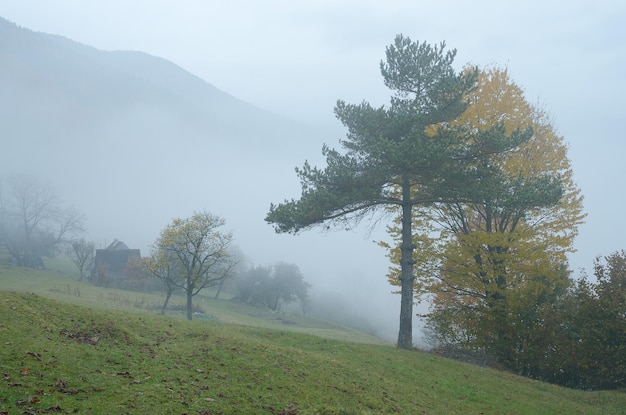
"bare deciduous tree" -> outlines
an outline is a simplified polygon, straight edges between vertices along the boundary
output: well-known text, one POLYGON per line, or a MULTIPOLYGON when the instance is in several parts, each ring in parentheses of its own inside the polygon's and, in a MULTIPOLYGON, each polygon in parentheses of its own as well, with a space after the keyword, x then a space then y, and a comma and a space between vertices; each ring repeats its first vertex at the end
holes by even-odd
POLYGON ((42 257, 54 255, 64 244, 69 244, 73 237, 84 232, 84 217, 74 209, 62 207, 56 195, 49 186, 34 178, 25 176, 19 176, 10 181, 9 192, 0 195, 0 244, 4 245, 18 266, 37 267, 43 266, 42 257))
POLYGON ((95 247, 94 243, 81 238, 70 242, 67 252, 70 258, 79 270, 80 275, 79 280, 80 281, 84 280, 85 268, 90 265, 94 258, 94 253, 95 247))

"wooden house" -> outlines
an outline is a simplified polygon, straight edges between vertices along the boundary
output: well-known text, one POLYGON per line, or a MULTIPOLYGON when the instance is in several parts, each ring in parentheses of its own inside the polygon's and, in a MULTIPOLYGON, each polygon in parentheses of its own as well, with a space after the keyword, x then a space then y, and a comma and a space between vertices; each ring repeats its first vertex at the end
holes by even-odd
POLYGON ((126 272, 130 261, 134 258, 141 259, 140 249, 131 249, 124 243, 115 239, 106 249, 97 249, 95 255, 94 266, 92 272, 92 278, 97 281, 108 280, 119 280, 127 278, 126 272))

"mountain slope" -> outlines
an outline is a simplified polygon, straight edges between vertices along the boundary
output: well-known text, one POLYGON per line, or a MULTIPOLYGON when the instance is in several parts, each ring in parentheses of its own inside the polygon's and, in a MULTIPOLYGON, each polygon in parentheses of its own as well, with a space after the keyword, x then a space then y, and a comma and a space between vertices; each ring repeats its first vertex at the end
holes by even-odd
POLYGON ((269 203, 295 191, 296 178, 287 176, 308 154, 318 153, 322 140, 318 133, 307 127, 255 107, 233 97, 168 61, 140 52, 105 52, 59 36, 30 31, 0 18, 0 178, 22 173, 44 178, 59 189, 60 196, 73 204, 89 218, 89 231, 97 241, 119 238, 144 249, 173 216, 189 215, 193 210, 207 209, 223 216, 238 229, 253 229, 255 234, 272 234, 271 228, 262 222, 269 203))
MULTIPOLYGON (((225 137, 236 137, 252 146, 256 142, 249 134, 284 134, 287 128, 296 128, 295 124, 252 106, 227 94, 170 62, 141 52, 105 52, 72 41, 61 36, 32 32, 0 18, 0 80, 2 120, 9 133, 22 140, 34 135, 46 134, 54 138, 55 133, 70 135, 77 130, 85 134, 99 136, 98 127, 112 123, 110 118, 131 112, 144 111, 152 115, 165 113, 170 121, 198 134, 211 135, 220 134, 225 137)), ((141 128, 141 118, 133 126, 132 119, 126 119, 129 128, 141 128)))

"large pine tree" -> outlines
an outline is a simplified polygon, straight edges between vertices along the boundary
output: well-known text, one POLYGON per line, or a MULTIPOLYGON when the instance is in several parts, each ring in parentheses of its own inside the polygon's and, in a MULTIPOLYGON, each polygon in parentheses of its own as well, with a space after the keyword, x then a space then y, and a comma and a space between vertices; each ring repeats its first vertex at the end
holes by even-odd
POLYGON ((335 114, 348 130, 347 138, 340 142, 344 153, 324 146, 323 151, 327 164, 323 170, 306 164, 296 171, 302 182, 302 194, 299 200, 287 200, 277 205, 271 205, 266 221, 275 225, 276 231, 294 233, 321 224, 352 226, 366 215, 381 209, 394 208, 401 212, 401 247, 400 264, 401 306, 398 348, 412 349, 412 333, 414 269, 412 231, 414 206, 465 201, 483 197, 474 189, 481 189, 475 182, 489 180, 496 186, 498 171, 489 172, 490 178, 477 176, 476 162, 486 153, 498 153, 507 151, 530 138, 532 132, 516 130, 507 135, 500 127, 481 133, 481 140, 477 140, 472 133, 461 128, 450 128, 451 123, 466 110, 468 94, 476 87, 476 72, 472 70, 457 73, 453 67, 456 50, 445 51, 445 42, 435 46, 412 41, 400 34, 386 50, 386 61, 380 65, 385 84, 393 93, 389 107, 374 108, 366 102, 356 105, 337 102, 335 114), (475 146, 476 141, 486 145, 475 146))

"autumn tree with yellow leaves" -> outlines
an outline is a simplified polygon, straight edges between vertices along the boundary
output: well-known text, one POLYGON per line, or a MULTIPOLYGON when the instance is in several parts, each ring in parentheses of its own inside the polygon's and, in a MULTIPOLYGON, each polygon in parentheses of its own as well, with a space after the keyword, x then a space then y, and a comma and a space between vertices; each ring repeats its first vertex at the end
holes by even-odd
MULTIPOLYGON (((415 260, 417 264, 417 297, 429 293, 433 302, 427 320, 431 330, 440 342, 487 353, 503 365, 522 371, 520 354, 528 352, 534 327, 538 322, 539 311, 568 286, 567 254, 573 251, 573 241, 584 218, 581 194, 574 181, 565 143, 555 131, 545 111, 528 103, 521 88, 511 81, 505 69, 491 68, 479 71, 478 86, 468 97, 470 104, 467 110, 451 123, 456 127, 475 134, 499 128, 508 133, 518 129, 532 128, 532 138, 510 152, 486 155, 475 167, 479 173, 497 169, 505 173, 496 186, 493 180, 485 180, 482 189, 476 189, 482 196, 482 200, 470 203, 436 204, 421 208, 415 215, 414 228, 415 260), (560 180, 560 193, 556 199, 548 190, 551 181, 560 180)), ((393 261, 398 254, 397 247, 383 244, 389 248, 389 255, 393 261)), ((397 269, 392 269, 388 277, 393 284, 396 280, 397 269)), ((399 234, 397 227, 391 226, 390 233, 397 239, 399 234)))
POLYGON ((219 285, 224 279, 231 277, 238 262, 236 258, 230 251, 233 238, 232 233, 219 231, 226 222, 220 217, 205 211, 194 213, 191 217, 183 219, 175 218, 162 231, 153 246, 151 258, 146 264, 149 274, 164 281, 169 289, 173 287, 180 288, 186 293, 187 303, 187 318, 191 321, 193 314, 192 299, 203 289, 219 285))

